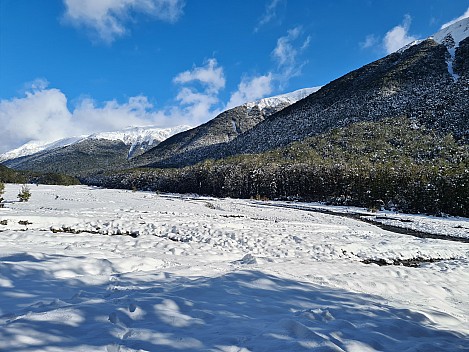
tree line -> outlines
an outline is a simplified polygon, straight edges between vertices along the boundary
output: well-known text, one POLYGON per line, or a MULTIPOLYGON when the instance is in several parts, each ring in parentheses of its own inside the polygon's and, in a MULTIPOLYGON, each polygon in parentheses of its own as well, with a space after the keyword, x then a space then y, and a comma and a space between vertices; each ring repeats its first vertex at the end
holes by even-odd
POLYGON ((439 134, 405 117, 401 117, 375 122, 361 122, 295 143, 285 147, 258 154, 240 155, 218 160, 206 160, 198 164, 182 168, 162 169, 136 169, 95 175, 86 179, 87 183, 116 188, 135 188, 143 190, 184 193, 193 193, 223 197, 317 201, 338 205, 364 206, 372 209, 383 208, 415 213, 460 215, 469 217, 469 147, 459 142, 450 134, 439 134))

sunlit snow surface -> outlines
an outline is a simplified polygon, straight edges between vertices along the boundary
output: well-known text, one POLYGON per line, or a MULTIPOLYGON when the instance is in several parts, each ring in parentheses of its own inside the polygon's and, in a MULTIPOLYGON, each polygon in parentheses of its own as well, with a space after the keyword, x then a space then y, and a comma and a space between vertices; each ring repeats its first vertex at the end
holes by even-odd
MULTIPOLYGON (((100 189, 85 187, 32 186, 32 197, 29 203, 9 202, 0 212, 0 351, 371 351, 467 351, 469 347, 469 244, 443 240, 423 239, 388 232, 361 221, 304 210, 290 209, 270 203, 245 200, 219 199, 100 189), (416 257, 446 259, 416 267, 365 265, 363 259, 407 259, 416 257)), ((469 227, 468 219, 441 219, 415 217, 435 231, 453 227, 469 227)), ((6 201, 14 201, 20 186, 7 184, 6 201)))
POLYGON ((243 104, 248 108, 258 107, 261 111, 266 109, 273 108, 280 106, 287 106, 292 104, 318 91, 323 86, 316 86, 318 87, 306 88, 297 90, 293 92, 288 93, 276 96, 265 98, 260 99, 253 102, 250 102, 243 104))

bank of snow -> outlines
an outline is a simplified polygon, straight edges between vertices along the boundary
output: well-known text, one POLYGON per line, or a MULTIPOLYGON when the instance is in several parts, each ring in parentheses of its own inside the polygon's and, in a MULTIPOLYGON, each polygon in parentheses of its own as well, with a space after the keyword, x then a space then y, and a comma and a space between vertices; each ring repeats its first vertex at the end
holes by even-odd
MULTIPOLYGON (((34 186, 29 203, 8 203, 0 212, 0 351, 9 351, 382 351, 467 351, 469 340, 469 248, 468 244, 398 235, 356 220, 295 209, 282 208, 246 200, 218 199, 78 187, 34 186), (404 259, 417 257, 441 260, 416 267, 365 265, 363 259, 404 259)), ((15 200, 19 185, 7 185, 6 200, 15 200)))

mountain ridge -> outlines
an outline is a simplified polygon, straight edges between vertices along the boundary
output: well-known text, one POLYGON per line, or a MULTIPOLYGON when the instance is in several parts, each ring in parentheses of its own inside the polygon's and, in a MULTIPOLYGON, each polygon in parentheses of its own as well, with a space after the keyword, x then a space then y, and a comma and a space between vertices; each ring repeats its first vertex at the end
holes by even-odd
POLYGON ((173 136, 141 155, 131 161, 131 165, 134 167, 157 163, 172 163, 172 158, 176 158, 179 154, 195 152, 202 150, 214 148, 219 145, 230 141, 249 130, 269 116, 300 100, 321 89, 321 87, 314 87, 297 90, 289 93, 261 99, 251 102, 245 103, 239 106, 226 110, 211 120, 203 124, 192 129, 173 136))
MULTIPOLYGON (((337 127, 343 127, 353 122, 362 121, 373 121, 394 116, 405 115, 423 122, 445 133, 452 132, 456 137, 469 142, 469 102, 467 98, 469 83, 468 57, 469 49, 469 19, 464 19, 437 33, 445 34, 444 39, 456 31, 457 45, 450 46, 443 40, 441 44, 431 37, 400 52, 394 53, 351 72, 331 82, 315 93, 270 116, 250 130, 217 150, 212 151, 213 157, 218 158, 243 153, 254 153, 285 145, 337 127), (451 57, 454 64, 454 73, 458 75, 457 81, 448 67, 448 61, 451 57), (450 56, 454 47, 454 59, 450 56)), ((186 165, 200 161, 187 159, 186 165)))
POLYGON ((259 153, 279 147, 358 122, 377 122, 386 119, 405 116, 413 122, 441 135, 452 134, 458 142, 469 143, 469 19, 464 19, 426 39, 407 46, 398 51, 355 70, 318 89, 302 90, 241 105, 225 111, 204 124, 172 136, 145 152, 130 159, 121 155, 126 145, 118 139, 96 147, 88 143, 77 148, 70 146, 64 148, 63 152, 18 161, 17 167, 59 167, 75 155, 83 159, 78 163, 68 166, 68 172, 87 174, 109 170, 142 167, 181 167, 198 163, 207 159, 220 159, 240 154, 259 153))
POLYGON ((87 140, 97 140, 102 139, 112 141, 121 141, 125 144, 130 146, 129 153, 129 157, 140 147, 151 146, 158 143, 175 134, 193 128, 185 124, 173 127, 167 128, 161 128, 153 126, 129 127, 121 130, 106 132, 99 132, 88 135, 69 137, 50 142, 38 141, 31 141, 15 149, 6 152, 0 155, 0 162, 2 162, 27 156, 42 152, 69 146, 87 140))
POLYGON ((140 158, 144 153, 161 145, 157 152, 169 145, 173 147, 175 142, 177 148, 186 150, 200 145, 215 144, 227 141, 251 128, 267 116, 321 88, 319 87, 301 89, 293 92, 249 102, 225 111, 203 125, 193 128, 184 125, 166 129, 155 128, 154 126, 142 127, 133 127, 113 132, 101 132, 86 136, 69 138, 50 143, 31 142, 0 156, 0 160, 7 166, 24 170, 28 169, 52 172, 63 172, 77 176, 110 168, 119 169, 135 166, 140 158), (220 134, 211 133, 218 129, 220 134), (102 152, 107 151, 108 155, 102 152))

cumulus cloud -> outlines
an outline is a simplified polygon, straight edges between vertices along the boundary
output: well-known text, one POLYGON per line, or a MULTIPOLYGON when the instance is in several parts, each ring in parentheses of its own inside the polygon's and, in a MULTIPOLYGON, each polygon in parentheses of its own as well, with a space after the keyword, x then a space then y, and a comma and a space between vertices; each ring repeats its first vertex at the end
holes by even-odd
POLYGON ((80 131, 80 134, 89 134, 98 132, 119 130, 131 126, 139 126, 159 123, 153 110, 154 106, 149 102, 147 97, 143 96, 129 97, 128 102, 119 103, 115 100, 107 101, 101 104, 90 98, 84 98, 79 102, 71 113, 73 117, 72 125, 75 131, 80 131))
POLYGON ((64 18, 65 22, 77 27, 87 29, 93 38, 109 43, 113 42, 116 38, 120 37, 127 33, 126 25, 133 14, 141 13, 155 18, 162 21, 170 22, 174 22, 181 16, 184 5, 184 0, 102 0, 98 1, 94 0, 64 0, 65 10, 64 18))
POLYGON ((296 27, 287 31, 286 35, 279 38, 271 55, 276 65, 277 66, 265 74, 252 76, 250 77, 245 76, 238 85, 236 91, 232 92, 226 108, 230 108, 271 95, 276 90, 283 90, 290 79, 300 75, 303 67, 308 61, 300 60, 300 56, 309 46, 311 39, 310 35, 305 37, 301 27, 296 27))
POLYGON ((284 5, 286 4, 286 0, 270 0, 266 5, 265 11, 254 30, 256 32, 258 32, 260 28, 269 23, 277 18, 277 10, 279 6, 280 5, 284 5))
POLYGON ((388 54, 392 53, 398 50, 408 44, 418 39, 418 38, 409 34, 410 25, 412 20, 410 15, 406 15, 402 24, 395 27, 386 33, 384 38, 383 43, 385 49, 388 54))
POLYGON ((100 132, 120 130, 130 126, 156 126, 167 127, 185 124, 194 126, 207 121, 221 112, 222 105, 219 100, 218 93, 225 85, 223 70, 214 59, 210 59, 202 66, 178 74, 173 80, 179 89, 173 104, 159 108, 155 107, 146 96, 130 97, 126 102, 120 103, 115 100, 106 101, 101 103, 89 97, 81 98, 73 109, 69 109, 66 95, 57 88, 48 88, 48 82, 42 79, 30 82, 24 96, 7 100, 0 100, 0 123, 3 127, 0 131, 0 153, 13 149, 27 142, 34 141, 51 142, 63 138, 100 132))
POLYGON ((153 106, 145 96, 130 97, 127 102, 120 104, 114 100, 100 104, 90 98, 81 99, 74 109, 70 110, 67 105, 67 96, 57 88, 48 88, 43 85, 39 87, 32 85, 23 97, 0 101, 0 122, 3 127, 0 131, 0 152, 8 151, 30 141, 38 141, 49 142, 68 137, 105 131, 119 130, 129 126, 137 126, 167 123, 165 114, 159 114, 153 110, 153 106))
POLYGON ((217 60, 212 58, 213 59, 209 59, 204 67, 195 67, 191 70, 185 71, 179 74, 174 78, 174 82, 180 84, 185 84, 193 82, 199 82, 207 87, 208 91, 216 93, 217 92, 224 87, 226 82, 224 77, 223 68, 218 66, 217 60))
POLYGON ((286 82, 290 79, 301 74, 302 67, 308 62, 306 61, 299 61, 299 55, 309 46, 311 38, 308 36, 304 39, 302 27, 296 27, 289 30, 288 31, 286 36, 282 36, 277 40, 277 44, 275 48, 272 52, 272 56, 277 63, 277 70, 276 79, 280 81, 286 82))
POLYGON ((231 108, 252 101, 265 97, 272 93, 273 89, 273 73, 267 73, 269 74, 248 78, 246 77, 242 79, 238 86, 238 88, 231 96, 226 108, 231 108))
POLYGON ((217 94, 225 87, 226 81, 224 75, 223 68, 219 66, 217 60, 213 58, 206 61, 205 65, 200 67, 194 67, 190 70, 178 74, 172 81, 180 86, 179 92, 176 99, 179 103, 179 107, 173 107, 168 114, 179 120, 184 120, 190 116, 191 120, 198 123, 205 122, 208 118, 213 117, 220 111, 216 107, 220 102, 217 94))
POLYGON ((57 134, 60 138, 71 132, 70 129, 71 115, 67 108, 67 99, 63 93, 56 89, 48 89, 46 90, 34 88, 26 93, 24 97, 0 101, 0 123, 2 126, 0 133, 1 147, 3 152, 31 140, 54 140, 57 134))
POLYGON ((459 17, 452 20, 442 25, 441 28, 442 29, 447 27, 465 18, 469 18, 469 6, 468 8, 464 14, 459 17))

